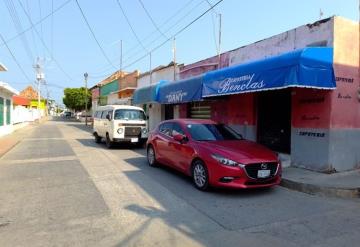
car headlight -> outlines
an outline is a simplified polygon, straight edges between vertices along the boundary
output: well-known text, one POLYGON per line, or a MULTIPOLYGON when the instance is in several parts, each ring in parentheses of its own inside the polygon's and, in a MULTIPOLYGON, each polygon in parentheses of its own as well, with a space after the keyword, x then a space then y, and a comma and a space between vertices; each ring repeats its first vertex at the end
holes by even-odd
POLYGON ((146 134, 147 133, 147 129, 145 128, 143 128, 142 131, 143 134, 146 134))
POLYGON ((123 128, 120 128, 117 130, 118 134, 122 134, 124 132, 123 128))
POLYGON ((241 167, 245 166, 243 164, 236 162, 230 159, 224 157, 218 154, 212 154, 211 156, 221 164, 227 166, 237 167, 237 166, 241 167))

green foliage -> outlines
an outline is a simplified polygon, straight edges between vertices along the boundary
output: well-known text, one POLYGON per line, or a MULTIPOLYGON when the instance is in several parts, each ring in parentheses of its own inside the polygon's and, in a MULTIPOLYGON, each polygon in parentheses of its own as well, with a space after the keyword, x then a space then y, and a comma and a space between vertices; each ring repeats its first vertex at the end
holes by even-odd
POLYGON ((67 108, 77 111, 81 111, 85 109, 85 105, 86 99, 87 97, 87 101, 88 109, 92 108, 91 107, 91 93, 88 89, 87 96, 86 98, 86 92, 84 87, 80 87, 82 88, 66 88, 64 89, 64 93, 63 102, 67 108))

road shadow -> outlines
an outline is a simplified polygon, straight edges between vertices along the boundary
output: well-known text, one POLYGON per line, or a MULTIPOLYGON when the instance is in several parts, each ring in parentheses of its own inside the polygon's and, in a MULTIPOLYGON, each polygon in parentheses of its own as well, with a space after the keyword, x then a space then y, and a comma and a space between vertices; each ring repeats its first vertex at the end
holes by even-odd
POLYGON ((113 150, 131 150, 139 154, 144 155, 146 154, 145 150, 141 145, 141 147, 136 144, 128 143, 114 143, 113 147, 110 149, 107 148, 104 141, 103 141, 100 143, 96 143, 94 139, 91 139, 86 138, 82 139, 76 139, 78 142, 87 147, 96 147, 104 149, 113 150))

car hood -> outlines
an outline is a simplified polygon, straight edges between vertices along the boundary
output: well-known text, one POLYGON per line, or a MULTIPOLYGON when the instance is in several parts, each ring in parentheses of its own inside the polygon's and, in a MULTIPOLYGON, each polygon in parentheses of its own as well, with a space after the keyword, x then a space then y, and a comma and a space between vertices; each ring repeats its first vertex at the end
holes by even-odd
POLYGON ((278 159, 276 153, 265 147, 255 142, 244 140, 227 140, 223 141, 213 141, 203 142, 200 144, 207 147, 211 153, 218 154, 235 161, 244 164, 266 162, 276 162, 278 159))

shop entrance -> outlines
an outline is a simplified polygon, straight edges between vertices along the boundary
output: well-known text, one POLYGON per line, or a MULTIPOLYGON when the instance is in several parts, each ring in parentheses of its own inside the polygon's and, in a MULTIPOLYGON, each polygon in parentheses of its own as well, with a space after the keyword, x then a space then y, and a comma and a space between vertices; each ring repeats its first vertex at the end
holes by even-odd
POLYGON ((291 137, 291 92, 290 88, 285 90, 277 90, 258 93, 258 106, 257 137, 257 141, 275 151, 283 153, 290 153, 291 137))

